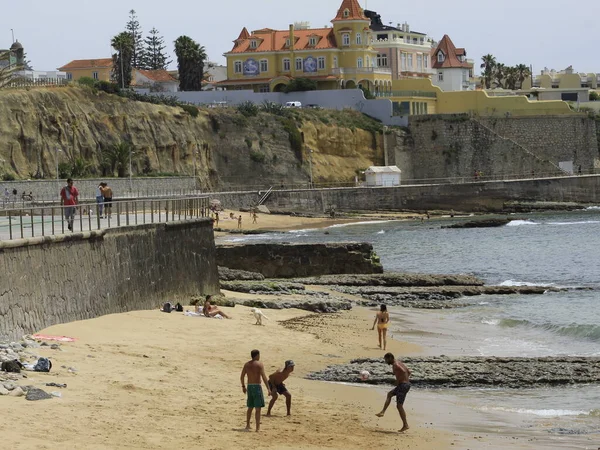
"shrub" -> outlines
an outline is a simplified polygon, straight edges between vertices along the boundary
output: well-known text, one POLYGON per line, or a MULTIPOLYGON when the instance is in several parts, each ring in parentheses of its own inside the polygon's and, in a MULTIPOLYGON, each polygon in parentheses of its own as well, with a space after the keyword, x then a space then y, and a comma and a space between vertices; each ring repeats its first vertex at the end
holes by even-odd
POLYGON ((13 173, 5 172, 2 176, 2 180, 5 181, 14 181, 16 178, 13 173))
POLYGON ((191 116, 195 118, 196 117, 199 115, 199 110, 196 106, 192 105, 183 104, 179 106, 191 116))
POLYGON ((600 95, 599 93, 594 91, 590 91, 589 96, 589 100, 592 101, 596 101, 600 100, 600 95))
POLYGON ((265 154, 257 151, 250 151, 250 159, 255 162, 260 163, 264 163, 266 158, 265 154))
POLYGON ((112 83, 107 81, 96 81, 94 87, 99 90, 110 94, 118 94, 120 93, 120 89, 118 85, 116 83, 112 83))
POLYGON ((301 159, 302 155, 302 136, 294 120, 290 118, 283 118, 282 122, 284 130, 288 133, 289 140, 291 147, 294 151, 298 159, 301 159))
POLYGON ((261 104, 260 109, 263 111, 267 113, 276 114, 280 115, 285 113, 287 111, 286 110, 282 104, 268 101, 269 100, 266 100, 261 104))
POLYGON ((284 91, 285 93, 305 91, 311 91, 317 89, 317 83, 313 80, 306 78, 295 78, 290 81, 290 83, 285 87, 284 91))
POLYGON ((237 109, 240 113, 246 117, 250 117, 257 116, 259 111, 259 107, 257 105, 250 101, 246 101, 238 105, 237 109))
POLYGON ((209 117, 211 124, 211 125, 213 132, 218 133, 220 129, 220 123, 217 117, 212 114, 210 114, 209 117))
POLYGON ((369 89, 362 87, 361 88, 361 89, 364 95, 366 100, 374 99, 376 98, 375 95, 373 95, 369 89))
POLYGON ((245 140, 245 142, 248 147, 248 148, 252 148, 252 139, 248 137, 246 137, 245 140))
POLYGON ((85 86, 91 88, 96 88, 96 86, 97 80, 94 79, 90 77, 81 77, 81 78, 77 80, 77 83, 82 86, 85 86))

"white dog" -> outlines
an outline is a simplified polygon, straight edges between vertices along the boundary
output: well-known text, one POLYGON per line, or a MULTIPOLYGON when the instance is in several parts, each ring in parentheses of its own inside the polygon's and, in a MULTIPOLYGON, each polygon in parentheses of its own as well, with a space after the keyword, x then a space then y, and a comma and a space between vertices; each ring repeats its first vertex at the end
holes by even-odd
POLYGON ((267 316, 263 314, 263 313, 260 309, 256 308, 252 308, 251 311, 251 312, 254 316, 256 320, 255 326, 256 325, 262 325, 262 318, 269 320, 267 316))

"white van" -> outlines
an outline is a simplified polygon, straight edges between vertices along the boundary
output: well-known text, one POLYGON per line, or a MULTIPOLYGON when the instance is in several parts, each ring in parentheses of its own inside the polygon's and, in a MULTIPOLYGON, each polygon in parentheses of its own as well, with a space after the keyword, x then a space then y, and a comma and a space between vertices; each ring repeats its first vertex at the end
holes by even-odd
POLYGON ((291 102, 286 102, 285 107, 288 108, 301 108, 302 106, 301 102, 297 101, 289 101, 291 102))

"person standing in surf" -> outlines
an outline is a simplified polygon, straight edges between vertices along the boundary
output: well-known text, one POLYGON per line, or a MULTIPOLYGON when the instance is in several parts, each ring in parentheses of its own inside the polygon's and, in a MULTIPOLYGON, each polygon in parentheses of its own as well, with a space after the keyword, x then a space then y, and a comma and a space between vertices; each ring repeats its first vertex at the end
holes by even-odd
POLYGON ((383 350, 386 351, 387 341, 387 331, 389 327, 390 318, 389 313, 386 305, 381 305, 380 310, 376 315, 373 325, 372 330, 374 330, 376 325, 377 325, 378 336, 379 340, 379 348, 381 349, 383 343, 383 350))

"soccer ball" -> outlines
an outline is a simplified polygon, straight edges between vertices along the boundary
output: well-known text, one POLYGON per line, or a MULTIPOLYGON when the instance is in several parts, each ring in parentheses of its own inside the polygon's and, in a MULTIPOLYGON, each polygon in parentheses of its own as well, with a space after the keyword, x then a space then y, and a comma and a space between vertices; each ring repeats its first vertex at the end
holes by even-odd
POLYGON ((364 370, 360 372, 360 379, 363 381, 369 380, 370 374, 368 371, 364 370))

